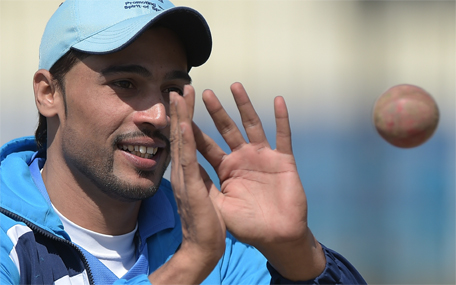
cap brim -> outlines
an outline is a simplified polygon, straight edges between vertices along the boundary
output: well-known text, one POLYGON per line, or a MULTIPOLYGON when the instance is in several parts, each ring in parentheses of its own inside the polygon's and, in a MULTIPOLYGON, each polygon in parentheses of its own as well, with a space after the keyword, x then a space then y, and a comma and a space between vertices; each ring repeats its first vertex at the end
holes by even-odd
POLYGON ((73 45, 73 48, 87 53, 96 54, 103 54, 115 52, 124 48, 134 41, 140 34, 148 28, 154 25, 159 25, 173 30, 181 40, 186 49, 189 68, 199 66, 206 62, 210 55, 212 47, 212 40, 210 30, 205 20, 201 14, 195 10, 187 7, 175 7, 164 11, 157 15, 148 14, 128 19, 116 24, 73 45))

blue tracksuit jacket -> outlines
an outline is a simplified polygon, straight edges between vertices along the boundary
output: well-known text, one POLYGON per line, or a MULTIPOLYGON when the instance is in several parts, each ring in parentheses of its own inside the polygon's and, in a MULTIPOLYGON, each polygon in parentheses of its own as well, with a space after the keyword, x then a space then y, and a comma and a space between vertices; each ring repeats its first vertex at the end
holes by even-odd
MULTIPOLYGON (((149 284, 147 276, 167 261, 177 250, 182 240, 180 219, 177 213, 177 208, 169 182, 163 179, 159 190, 156 195, 144 201, 141 207, 136 238, 136 250, 137 262, 123 278, 119 279, 99 261, 83 249, 71 242, 52 206, 41 178, 33 175, 33 171, 39 171, 45 161, 44 154, 37 154, 33 136, 14 140, 3 146, 0 151, 0 175, 1 181, 0 222, 1 230, 0 234, 1 258, 0 284, 149 284)), ((285 279, 267 264, 266 260, 255 248, 239 242, 228 233, 226 239, 226 250, 216 267, 203 283, 208 284, 296 284, 285 279)), ((325 270, 317 279, 299 283, 310 284, 365 284, 364 280, 352 265, 336 252, 324 247, 327 263, 325 270)))

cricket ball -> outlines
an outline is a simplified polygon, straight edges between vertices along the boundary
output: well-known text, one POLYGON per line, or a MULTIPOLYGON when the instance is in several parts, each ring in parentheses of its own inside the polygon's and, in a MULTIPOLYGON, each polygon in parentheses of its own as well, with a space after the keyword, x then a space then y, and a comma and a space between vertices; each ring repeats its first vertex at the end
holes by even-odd
POLYGON ((439 119, 439 111, 436 103, 430 94, 421 88, 413 85, 402 84, 390 88, 377 99, 373 109, 373 121, 376 128, 381 137, 394 146, 402 148, 412 148, 420 145, 427 141, 433 134, 437 127, 439 119))

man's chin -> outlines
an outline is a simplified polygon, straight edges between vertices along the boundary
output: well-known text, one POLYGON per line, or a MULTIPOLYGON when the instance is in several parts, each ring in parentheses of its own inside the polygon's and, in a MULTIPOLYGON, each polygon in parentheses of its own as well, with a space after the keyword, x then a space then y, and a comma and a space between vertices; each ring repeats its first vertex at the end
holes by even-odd
POLYGON ((140 184, 128 185, 118 185, 105 190, 105 194, 116 200, 124 202, 135 202, 144 200, 149 198, 155 195, 159 188, 159 182, 157 183, 150 183, 147 185, 140 184))
POLYGON ((109 184, 105 190, 107 194, 113 198, 122 200, 128 202, 132 202, 146 199, 153 196, 158 191, 161 181, 166 170, 166 167, 163 166, 157 167, 152 170, 143 170, 130 168, 121 170, 118 168, 117 174, 114 172, 109 184))

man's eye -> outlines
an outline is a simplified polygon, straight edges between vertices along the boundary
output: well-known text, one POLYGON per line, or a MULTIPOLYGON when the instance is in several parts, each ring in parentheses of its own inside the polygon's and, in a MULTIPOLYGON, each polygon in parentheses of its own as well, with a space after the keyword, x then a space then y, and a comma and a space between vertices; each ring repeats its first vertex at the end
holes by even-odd
POLYGON ((171 92, 176 92, 180 95, 181 95, 182 97, 183 93, 182 89, 181 89, 177 87, 169 87, 171 88, 167 88, 162 92, 169 94, 171 92))
POLYGON ((118 87, 126 89, 130 89, 133 88, 133 84, 129 81, 125 80, 120 80, 122 81, 117 81, 112 84, 118 87))

